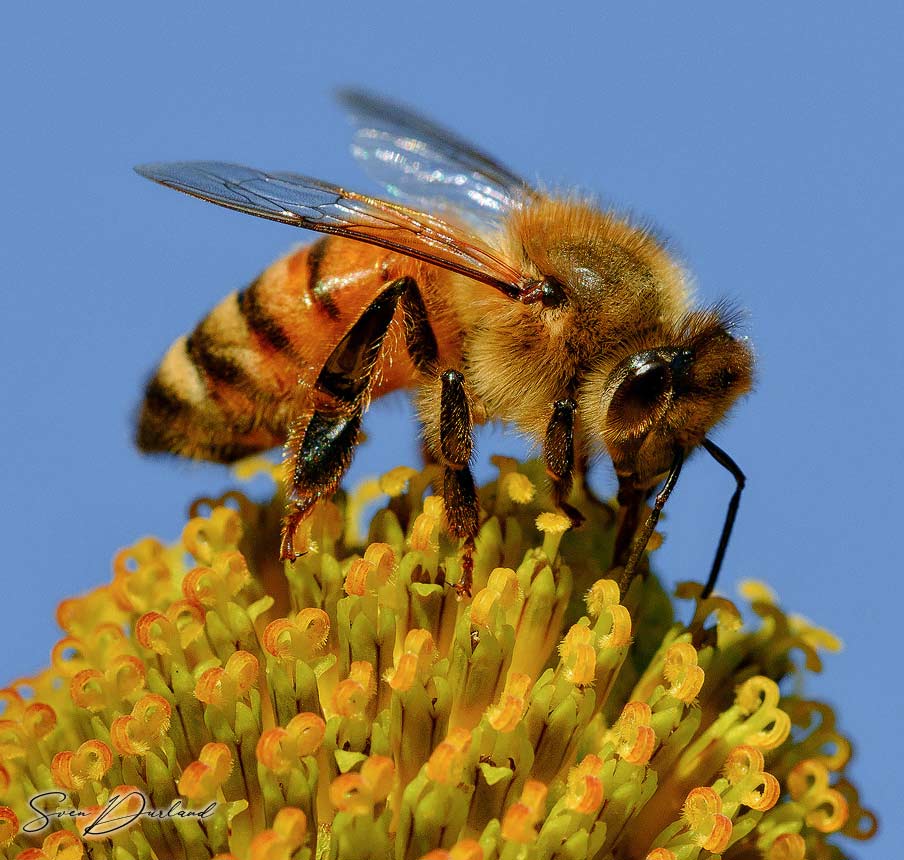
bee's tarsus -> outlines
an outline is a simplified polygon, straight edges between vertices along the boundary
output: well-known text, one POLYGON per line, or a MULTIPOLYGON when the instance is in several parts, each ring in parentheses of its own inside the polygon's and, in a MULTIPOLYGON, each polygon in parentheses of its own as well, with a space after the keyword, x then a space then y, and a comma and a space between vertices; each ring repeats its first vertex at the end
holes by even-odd
POLYGON ((662 511, 679 478, 686 454, 684 450, 679 448, 675 453, 669 472, 661 490, 655 497, 650 514, 639 532, 635 535, 631 545, 630 554, 624 568, 620 584, 621 593, 625 593, 636 573, 637 567, 659 520, 662 511))
POLYGON ((470 598, 473 582, 473 572, 474 564, 473 555, 475 548, 474 538, 470 537, 465 539, 462 549, 461 562, 461 566, 462 572, 459 580, 453 587, 460 599, 465 598, 470 598))
POLYGON ((306 554, 306 551, 298 552, 295 548, 295 542, 298 528, 311 511, 314 503, 305 504, 297 502, 291 502, 288 506, 283 519, 281 535, 280 552, 280 560, 294 562, 300 557, 306 554))

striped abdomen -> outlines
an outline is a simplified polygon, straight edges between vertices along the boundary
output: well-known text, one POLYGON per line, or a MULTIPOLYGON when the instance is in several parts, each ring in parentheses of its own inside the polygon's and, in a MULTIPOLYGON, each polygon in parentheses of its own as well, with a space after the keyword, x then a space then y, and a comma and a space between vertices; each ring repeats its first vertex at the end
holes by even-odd
MULTIPOLYGON (((228 462, 284 443, 292 420, 310 408, 313 382, 335 346, 390 279, 406 274, 431 278, 422 264, 358 242, 329 236, 276 262, 246 289, 228 296, 187 336, 180 337, 170 348, 148 385, 138 421, 137 445, 146 452, 169 452, 200 459, 228 462)), ((389 333, 379 362, 376 395, 411 383, 414 372, 405 351, 399 318, 389 333)))

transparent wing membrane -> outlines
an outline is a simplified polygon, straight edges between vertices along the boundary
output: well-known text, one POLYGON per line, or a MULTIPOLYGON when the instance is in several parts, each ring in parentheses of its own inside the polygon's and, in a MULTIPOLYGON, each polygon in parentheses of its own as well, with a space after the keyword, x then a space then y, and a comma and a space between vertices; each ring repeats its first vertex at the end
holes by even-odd
POLYGON ((339 98, 356 127, 351 149, 353 155, 370 177, 380 184, 390 196, 442 214, 453 220, 464 222, 483 232, 497 232, 509 213, 535 193, 525 181, 491 157, 451 132, 403 106, 360 91, 341 91, 339 98))
POLYGON ((204 161, 149 164, 136 167, 137 173, 163 185, 234 210, 288 224, 368 242, 460 273, 490 285, 515 298, 523 291, 528 278, 507 263, 480 237, 462 227, 395 203, 350 192, 326 182, 291 173, 269 173, 237 164, 204 161))

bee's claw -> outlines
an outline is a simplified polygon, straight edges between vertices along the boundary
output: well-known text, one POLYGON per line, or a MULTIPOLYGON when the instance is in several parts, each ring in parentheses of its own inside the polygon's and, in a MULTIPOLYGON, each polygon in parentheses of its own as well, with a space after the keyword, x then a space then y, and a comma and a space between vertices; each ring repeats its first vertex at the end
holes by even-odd
POLYGON ((280 560, 292 562, 305 555, 306 551, 299 552, 295 548, 295 541, 297 529, 307 516, 311 509, 311 504, 296 503, 292 503, 283 519, 280 549, 280 560))

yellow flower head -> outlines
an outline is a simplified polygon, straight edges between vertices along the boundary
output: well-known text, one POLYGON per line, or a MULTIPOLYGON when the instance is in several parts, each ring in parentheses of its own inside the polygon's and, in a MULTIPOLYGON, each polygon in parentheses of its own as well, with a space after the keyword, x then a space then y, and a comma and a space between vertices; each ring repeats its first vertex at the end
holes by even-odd
POLYGON ((354 495, 322 503, 304 527, 307 554, 288 566, 276 562, 281 499, 257 506, 238 493, 197 503, 180 541, 170 547, 149 538, 116 555, 112 583, 59 606, 58 619, 65 632, 46 670, 0 691, 0 846, 3 856, 25 860, 228 858, 239 860, 586 860, 592 858, 817 860, 844 856, 836 837, 869 838, 876 826, 843 773, 851 751, 828 706, 801 696, 803 675, 820 668, 819 650, 837 644, 827 633, 783 612, 765 588, 749 585, 745 593, 761 621, 745 629, 735 606, 723 597, 700 600, 699 585, 680 586, 677 598, 691 601, 689 625, 675 621, 673 602, 652 575, 636 579, 625 596, 606 574, 612 539, 610 511, 589 498, 579 500, 589 522, 578 532, 548 507, 539 466, 497 457, 500 478, 480 491, 487 516, 476 544, 472 597, 463 600, 452 587, 461 574, 457 550, 444 535, 442 501, 427 494, 434 472, 398 469, 354 495), (362 506, 383 497, 365 538, 357 537, 362 506))

